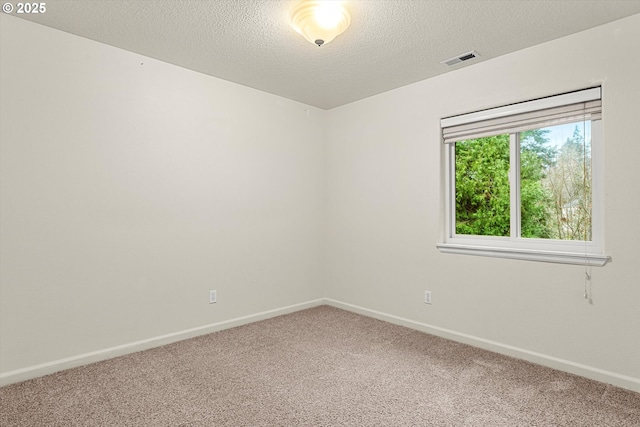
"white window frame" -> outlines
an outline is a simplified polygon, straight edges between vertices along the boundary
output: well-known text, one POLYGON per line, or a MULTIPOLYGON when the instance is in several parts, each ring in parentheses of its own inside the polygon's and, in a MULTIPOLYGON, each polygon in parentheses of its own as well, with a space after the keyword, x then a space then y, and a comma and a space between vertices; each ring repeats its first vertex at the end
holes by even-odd
MULTIPOLYGON (((443 253, 461 254, 580 265, 603 266, 611 259, 604 254, 603 235, 604 230, 603 211, 604 193, 603 182, 604 157, 602 119, 591 120, 592 202, 592 241, 578 241, 524 238, 520 238, 520 185, 519 142, 517 133, 510 133, 510 151, 511 167, 509 173, 511 188, 518 191, 510 191, 511 221, 511 237, 463 235, 455 233, 455 143, 442 144, 444 152, 444 240, 436 246, 443 253)), ((441 124, 443 128, 450 126, 512 115, 534 110, 580 102, 586 97, 600 96, 600 87, 580 91, 448 118, 442 119, 441 124)))

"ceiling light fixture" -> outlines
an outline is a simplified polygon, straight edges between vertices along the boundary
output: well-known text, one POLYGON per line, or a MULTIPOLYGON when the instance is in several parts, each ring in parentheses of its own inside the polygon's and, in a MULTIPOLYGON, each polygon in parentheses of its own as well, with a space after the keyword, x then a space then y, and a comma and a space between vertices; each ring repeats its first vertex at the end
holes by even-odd
POLYGON ((342 1, 332 0, 300 0, 291 12, 291 24, 294 29, 309 41, 319 46, 326 44, 345 31, 350 25, 351 18, 342 1))

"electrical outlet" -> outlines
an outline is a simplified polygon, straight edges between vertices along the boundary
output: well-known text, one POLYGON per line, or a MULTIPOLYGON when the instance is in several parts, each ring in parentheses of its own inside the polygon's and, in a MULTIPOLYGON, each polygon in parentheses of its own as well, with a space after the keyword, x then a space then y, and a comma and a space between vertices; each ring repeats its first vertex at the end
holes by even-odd
POLYGON ((215 290, 210 290, 209 293, 209 302, 210 304, 218 302, 217 301, 217 291, 215 290))
POLYGON ((424 299, 425 304, 432 304, 432 298, 431 291, 425 290, 424 299))

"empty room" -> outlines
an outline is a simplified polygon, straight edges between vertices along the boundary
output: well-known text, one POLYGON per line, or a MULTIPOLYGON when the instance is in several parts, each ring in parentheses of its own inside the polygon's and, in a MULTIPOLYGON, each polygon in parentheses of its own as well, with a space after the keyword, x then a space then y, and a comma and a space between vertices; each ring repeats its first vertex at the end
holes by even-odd
POLYGON ((0 17, 0 426, 640 426, 640 272, 640 220, 640 132, 633 129, 640 116, 640 0, 367 0, 335 1, 293 0, 200 1, 192 0, 53 0, 31 3, 8 0, 0 17))

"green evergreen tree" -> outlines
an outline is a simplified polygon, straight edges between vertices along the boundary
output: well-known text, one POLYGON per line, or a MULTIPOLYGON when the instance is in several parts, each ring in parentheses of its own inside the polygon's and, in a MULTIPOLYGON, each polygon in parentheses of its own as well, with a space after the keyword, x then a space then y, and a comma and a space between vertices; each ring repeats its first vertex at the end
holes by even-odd
MULTIPOLYGON (((456 143, 455 151, 456 175, 456 233, 469 235, 510 236, 509 135, 506 134, 463 141, 456 143)), ((552 235, 548 212, 552 201, 550 192, 543 186, 542 182, 553 162, 555 151, 545 145, 548 141, 543 130, 533 130, 521 133, 520 179, 521 183, 521 235, 525 237, 548 238, 552 235)))
POLYGON ((510 231, 510 195, 508 174, 509 168, 509 134, 487 137, 457 142, 455 148, 456 178, 456 233, 460 234, 498 236, 508 236, 510 231))
POLYGON ((556 153, 554 148, 547 145, 548 141, 545 135, 550 131, 537 129, 520 133, 520 144, 521 156, 520 160, 521 222, 521 236, 529 238, 552 238, 552 225, 548 213, 548 208, 552 203, 551 192, 543 186, 543 182, 549 169, 553 164, 556 153))

